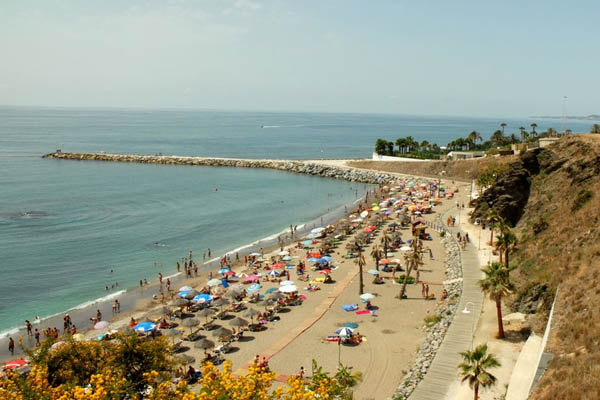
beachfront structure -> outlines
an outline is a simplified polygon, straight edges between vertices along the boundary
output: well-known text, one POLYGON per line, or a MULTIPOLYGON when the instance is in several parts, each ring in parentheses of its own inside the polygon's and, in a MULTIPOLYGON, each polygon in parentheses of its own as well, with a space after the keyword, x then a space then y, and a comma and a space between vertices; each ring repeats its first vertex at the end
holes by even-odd
POLYGON ((452 151, 447 154, 446 159, 451 160, 462 160, 467 159, 480 158, 485 156, 485 152, 471 151, 452 151))

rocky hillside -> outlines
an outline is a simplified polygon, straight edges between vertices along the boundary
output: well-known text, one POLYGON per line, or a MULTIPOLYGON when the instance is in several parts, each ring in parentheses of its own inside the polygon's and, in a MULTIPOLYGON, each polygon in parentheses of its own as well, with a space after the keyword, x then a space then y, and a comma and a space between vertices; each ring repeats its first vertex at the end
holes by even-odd
POLYGON ((546 149, 526 153, 511 165, 508 173, 483 195, 474 215, 484 215, 486 208, 492 207, 514 226, 519 238, 519 248, 512 260, 518 267, 514 274, 518 290, 510 300, 513 310, 535 314, 533 329, 542 334, 550 307, 558 288, 553 324, 547 350, 555 356, 531 398, 536 399, 600 399, 600 135, 577 135, 564 138, 546 149))

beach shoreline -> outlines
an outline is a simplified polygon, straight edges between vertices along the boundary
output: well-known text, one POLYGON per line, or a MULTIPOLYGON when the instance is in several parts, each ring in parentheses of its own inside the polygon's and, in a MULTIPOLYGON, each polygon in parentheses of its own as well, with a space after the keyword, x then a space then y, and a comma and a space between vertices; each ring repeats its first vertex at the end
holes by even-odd
MULTIPOLYGON (((41 320, 38 324, 34 320, 35 313, 32 313, 30 321, 33 325, 32 329, 58 328, 62 332, 63 318, 68 313, 80 333, 88 334, 94 329, 90 325, 90 318, 96 314, 96 310, 100 310, 105 320, 110 321, 112 325, 120 325, 124 320, 128 323, 131 316, 141 313, 148 314, 148 301, 155 295, 160 296, 159 285, 156 274, 162 272, 165 280, 169 277, 172 288, 192 284, 210 271, 215 272, 220 268, 220 260, 223 256, 231 255, 233 260, 237 252, 241 258, 262 248, 266 251, 270 251, 279 246, 278 237, 283 237, 289 233, 289 227, 280 231, 253 241, 249 243, 224 252, 219 256, 198 264, 198 275, 191 278, 184 277, 184 271, 177 272, 175 268, 175 260, 172 267, 169 271, 154 270, 155 277, 142 287, 134 286, 112 291, 105 296, 85 301, 75 306, 48 316, 40 316, 41 320), (113 300, 118 300, 121 304, 121 313, 114 315, 112 311, 113 300)), ((296 234, 301 235, 305 234, 315 227, 336 222, 357 205, 375 185, 362 184, 361 188, 357 190, 356 199, 336 207, 317 217, 298 224, 296 234)), ((28 336, 24 326, 8 328, 0 333, 0 362, 4 362, 24 354, 17 346, 13 357, 7 350, 9 336, 19 343, 18 337, 22 337, 25 347, 32 347, 36 344, 32 336, 28 336)), ((286 241, 284 245, 288 245, 294 241, 286 241)), ((197 250, 197 256, 202 250, 197 250)))

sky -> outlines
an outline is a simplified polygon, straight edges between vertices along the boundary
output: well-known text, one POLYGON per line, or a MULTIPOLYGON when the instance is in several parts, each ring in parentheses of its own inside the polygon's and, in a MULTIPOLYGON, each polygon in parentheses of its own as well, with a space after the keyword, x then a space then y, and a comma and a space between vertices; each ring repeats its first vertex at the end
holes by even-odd
POLYGON ((565 95, 568 115, 600 114, 598 52, 600 1, 527 1, 281 0, 158 0, 154 1, 2 0, 0 4, 0 105, 169 108, 243 110, 335 112, 435 115, 525 117, 533 115, 561 115, 565 95))

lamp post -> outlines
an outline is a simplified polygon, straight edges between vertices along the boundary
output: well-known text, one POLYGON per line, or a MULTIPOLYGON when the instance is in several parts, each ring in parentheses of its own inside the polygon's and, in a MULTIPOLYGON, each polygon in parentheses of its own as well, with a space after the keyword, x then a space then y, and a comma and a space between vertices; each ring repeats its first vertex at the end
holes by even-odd
POLYGON ((473 348, 474 334, 475 320, 474 303, 472 302, 468 302, 465 304, 465 308, 461 311, 464 314, 473 314, 472 322, 471 339, 471 351, 473 348), (470 304, 471 306, 471 310, 467 309, 470 304))

